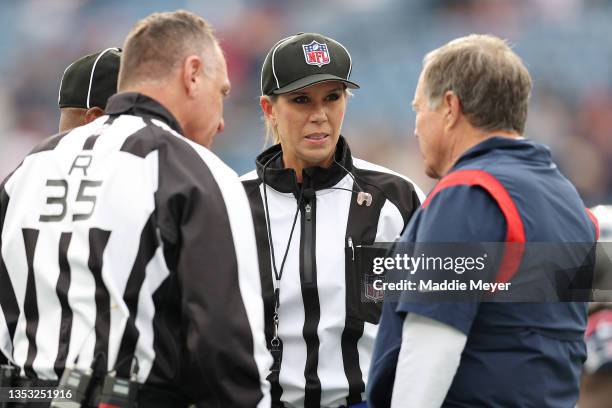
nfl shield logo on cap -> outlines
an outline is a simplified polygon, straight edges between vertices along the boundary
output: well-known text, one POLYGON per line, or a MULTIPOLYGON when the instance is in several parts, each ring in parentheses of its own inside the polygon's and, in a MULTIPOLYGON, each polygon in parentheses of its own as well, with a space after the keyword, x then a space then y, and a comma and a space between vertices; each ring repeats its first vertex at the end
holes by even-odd
POLYGON ((312 65, 316 65, 319 67, 330 63, 330 56, 327 45, 313 40, 311 43, 302 45, 304 52, 305 59, 307 64, 312 65))

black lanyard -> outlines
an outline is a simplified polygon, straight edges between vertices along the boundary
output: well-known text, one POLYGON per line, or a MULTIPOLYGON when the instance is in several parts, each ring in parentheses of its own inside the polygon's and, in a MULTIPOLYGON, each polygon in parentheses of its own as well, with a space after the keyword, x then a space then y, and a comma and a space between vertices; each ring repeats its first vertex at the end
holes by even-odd
MULTIPOLYGON (((270 162, 281 154, 281 150, 275 155, 269 159, 263 167, 262 181, 264 193, 265 217, 272 261, 272 265, 275 279, 274 284, 274 302, 275 302, 273 318, 274 328, 274 335, 270 343, 273 352, 275 351, 280 352, 281 346, 281 341, 278 336, 279 317, 278 313, 280 302, 280 283, 295 227, 302 199, 304 189, 302 184, 299 195, 290 233, 279 271, 276 266, 275 254, 272 237, 267 196, 267 186, 265 180, 265 175, 266 169, 270 162)), ((275 355, 275 367, 277 362, 277 358, 275 355)), ((280 366, 280 355, 278 363, 280 366)))

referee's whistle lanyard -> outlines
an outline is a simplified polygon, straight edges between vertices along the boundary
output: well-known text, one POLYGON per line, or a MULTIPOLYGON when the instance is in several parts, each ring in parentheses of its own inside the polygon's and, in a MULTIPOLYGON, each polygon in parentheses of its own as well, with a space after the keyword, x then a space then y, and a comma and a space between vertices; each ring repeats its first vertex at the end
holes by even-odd
POLYGON ((263 185, 265 212, 265 217, 271 256, 272 260, 272 266, 275 277, 274 282, 274 311, 273 316, 274 332, 273 337, 270 342, 270 351, 274 360, 272 368, 272 372, 279 372, 282 358, 282 340, 278 337, 279 317, 278 313, 280 301, 280 283, 295 227, 303 195, 304 186, 301 186, 291 229, 290 233, 281 264, 280 270, 277 269, 273 244, 271 229, 267 196, 267 187, 265 179, 267 166, 283 152, 281 150, 267 161, 263 167, 262 183, 263 185))

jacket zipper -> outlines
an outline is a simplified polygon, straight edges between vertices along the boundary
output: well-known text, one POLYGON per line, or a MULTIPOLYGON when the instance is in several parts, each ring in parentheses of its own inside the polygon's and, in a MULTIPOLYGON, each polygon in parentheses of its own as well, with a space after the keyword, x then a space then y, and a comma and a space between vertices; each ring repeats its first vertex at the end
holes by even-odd
POLYGON ((303 265, 304 269, 303 274, 303 279, 305 284, 313 284, 315 279, 314 275, 315 273, 314 269, 315 265, 315 237, 314 224, 312 218, 312 213, 313 209, 310 202, 306 202, 304 206, 304 225, 303 236, 302 238, 304 243, 303 250, 304 248, 303 259, 303 265))

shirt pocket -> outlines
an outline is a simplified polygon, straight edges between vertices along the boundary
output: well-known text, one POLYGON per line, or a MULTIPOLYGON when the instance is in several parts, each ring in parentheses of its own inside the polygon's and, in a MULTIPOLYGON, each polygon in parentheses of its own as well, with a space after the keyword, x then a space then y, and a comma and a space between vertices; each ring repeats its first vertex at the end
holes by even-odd
POLYGON ((385 256, 388 249, 375 246, 356 243, 351 237, 347 242, 345 249, 345 269, 346 291, 346 311, 348 319, 353 319, 374 324, 378 324, 382 310, 382 304, 384 297, 384 293, 378 284, 384 282, 384 274, 375 274, 372 267, 374 258, 385 256))

